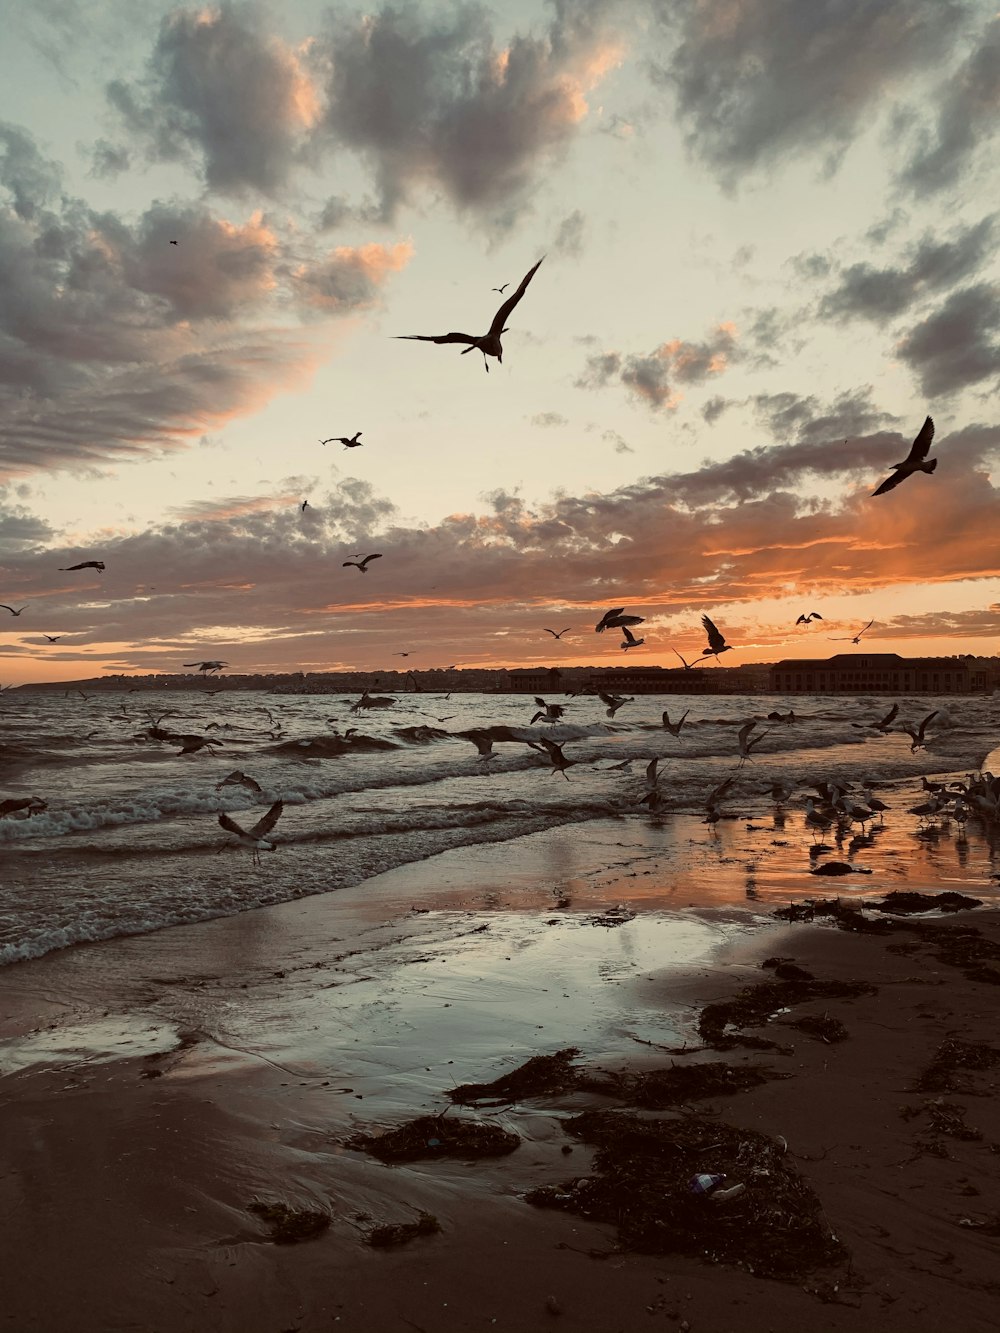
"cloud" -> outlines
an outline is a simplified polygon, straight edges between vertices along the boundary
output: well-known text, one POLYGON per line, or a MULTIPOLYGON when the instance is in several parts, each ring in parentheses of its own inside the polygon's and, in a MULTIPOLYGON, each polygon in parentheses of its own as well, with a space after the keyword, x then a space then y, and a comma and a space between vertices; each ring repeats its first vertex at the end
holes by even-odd
MULTIPOLYGON (((746 450, 732 459, 638 480, 607 494, 560 495, 535 504, 511 492, 495 491, 477 513, 452 514, 432 525, 403 524, 389 501, 355 478, 313 498, 306 514, 277 494, 225 498, 187 517, 132 536, 109 536, 100 546, 107 572, 92 582, 66 582, 55 567, 68 563, 63 547, 30 545, 5 557, 5 586, 11 597, 34 604, 32 624, 11 628, 6 639, 15 646, 45 623, 47 632, 74 635, 74 648, 87 647, 92 663, 128 661, 145 670, 173 669, 199 653, 231 659, 235 669, 317 669, 388 662, 401 641, 414 650, 418 667, 457 661, 497 661, 496 631, 503 628, 512 666, 530 656, 543 612, 568 615, 562 624, 592 626, 593 610, 623 601, 651 622, 650 650, 696 647, 702 610, 749 625, 762 598, 837 596, 1000 577, 995 535, 1000 523, 1000 491, 989 478, 1000 453, 1000 428, 980 426, 942 436, 936 447, 942 464, 933 478, 913 478, 905 497, 871 501, 868 483, 905 452, 911 437, 884 431, 846 443, 831 436, 746 450), (340 564, 364 549, 384 553, 363 578, 340 564), (824 480, 824 497, 808 493, 814 479, 824 480), (680 626, 663 640, 656 623, 680 626)), ((589 637, 580 649, 586 658, 620 658, 617 649, 589 637)))
POLYGON ((806 151, 820 150, 831 168, 862 127, 871 108, 924 69, 940 66, 962 29, 967 7, 958 0, 769 0, 701 0, 661 0, 657 8, 665 40, 675 43, 667 61, 653 65, 654 80, 673 92, 690 153, 707 163, 724 183, 731 184, 750 171, 806 151))
POLYGON ((225 3, 216 8, 174 11, 164 18, 144 78, 135 84, 116 80, 107 86, 107 96, 131 135, 152 161, 193 161, 200 167, 207 185, 217 191, 240 194, 250 191, 276 196, 287 182, 291 168, 301 155, 306 134, 320 116, 317 92, 298 53, 261 28, 261 10, 225 3))
POLYGON ((368 308, 376 302, 381 284, 389 273, 399 271, 408 263, 413 254, 413 245, 407 241, 390 246, 373 243, 356 248, 338 247, 319 263, 301 266, 293 274, 293 280, 300 299, 305 305, 326 314, 368 308))
POLYGON ((1000 377, 1000 288, 991 284, 981 283, 953 293, 938 310, 921 322, 897 347, 897 353, 918 377, 922 391, 929 399, 1000 377))
POLYGON ((833 403, 824 405, 813 395, 804 396, 789 392, 755 395, 749 400, 757 418, 773 438, 784 441, 790 436, 807 443, 850 437, 858 437, 893 422, 893 417, 873 405, 871 387, 841 393, 833 403))
POLYGON ((586 227, 586 220, 582 212, 578 209, 566 216, 560 224, 551 248, 555 253, 571 258, 577 258, 581 255, 586 227))
POLYGON ((218 217, 202 204, 154 203, 133 222, 92 208, 63 192, 61 177, 22 130, 0 127, 0 280, 5 294, 0 310, 0 475, 52 466, 101 466, 115 457, 138 457, 174 447, 260 407, 280 392, 300 384, 330 354, 319 330, 307 332, 289 328, 288 310, 336 317, 372 306, 380 284, 410 256, 408 243, 342 248, 325 257, 311 255, 308 241, 295 236, 295 263, 289 261, 290 246, 256 213, 242 222, 218 217))
POLYGON ((621 454, 634 452, 633 448, 626 441, 617 431, 610 429, 602 432, 602 439, 609 443, 613 444, 615 452, 621 454))
POLYGON ((950 240, 940 241, 929 234, 910 249, 905 264, 880 269, 868 263, 854 264, 841 269, 839 285, 822 299, 819 312, 823 319, 866 318, 880 324, 890 321, 930 295, 949 288, 974 273, 993 256, 996 215, 989 215, 973 226, 958 229, 950 240))
POLYGON ((643 402, 654 411, 673 410, 679 405, 680 397, 674 387, 679 384, 697 384, 723 372, 734 357, 736 337, 732 324, 722 324, 704 343, 691 343, 677 339, 662 344, 647 355, 625 354, 616 351, 596 353, 588 357, 583 372, 575 382, 577 387, 599 390, 615 382, 623 384, 630 395, 643 402))
POLYGON ((521 211, 552 157, 570 144, 588 110, 586 95, 619 59, 620 43, 606 23, 609 0, 586 0, 578 4, 556 4, 549 28, 541 34, 515 34, 503 47, 497 44, 484 9, 463 3, 433 14, 415 5, 384 6, 363 18, 350 19, 339 11, 330 15, 327 30, 311 46, 310 63, 322 80, 325 99, 323 127, 331 146, 355 151, 371 170, 384 219, 392 219, 400 206, 426 191, 442 193, 459 211, 477 214, 503 226, 521 211))
POLYGON ((552 411, 548 411, 535 414, 531 418, 531 423, 539 427, 548 428, 562 426, 568 424, 568 419, 560 413, 552 411))
POLYGON ((951 73, 933 100, 938 112, 933 130, 925 130, 899 179, 916 194, 925 195, 954 185, 970 164, 978 150, 996 135, 1000 124, 1000 16, 995 16, 982 32, 972 39, 970 53, 961 66, 951 73))

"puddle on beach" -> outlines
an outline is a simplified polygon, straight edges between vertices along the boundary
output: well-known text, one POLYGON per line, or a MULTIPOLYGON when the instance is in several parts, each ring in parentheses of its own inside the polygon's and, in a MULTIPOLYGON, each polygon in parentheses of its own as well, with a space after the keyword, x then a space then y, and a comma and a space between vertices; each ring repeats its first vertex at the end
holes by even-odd
POLYGON ((0 1043, 0 1073, 6 1074, 41 1065, 67 1070, 139 1056, 147 1056, 172 1050, 178 1043, 178 1031, 174 1025, 160 1023, 143 1014, 118 1014, 66 1026, 51 1027, 0 1043))

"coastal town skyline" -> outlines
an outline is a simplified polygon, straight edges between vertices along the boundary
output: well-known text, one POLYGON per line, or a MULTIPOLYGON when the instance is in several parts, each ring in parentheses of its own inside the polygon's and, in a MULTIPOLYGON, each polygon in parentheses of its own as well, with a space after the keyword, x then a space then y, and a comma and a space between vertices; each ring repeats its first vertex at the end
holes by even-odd
POLYGON ((270 13, 251 5, 90 7, 15 3, 0 63, 0 255, 8 296, 0 316, 0 604, 0 683, 178 670, 186 660, 220 657, 257 672, 374 669, 404 651, 411 666, 664 665, 701 652, 706 612, 731 643, 733 665, 822 656, 869 621, 872 652, 993 655, 1000 646, 1000 571, 992 554, 1000 519, 1000 293, 990 81, 1000 47, 1000 18, 980 2, 825 6, 635 3, 381 6, 367 15, 304 0, 270 13), (505 333, 503 364, 398 337, 487 328, 502 299, 542 260, 505 333), (931 415, 937 471, 871 496, 931 415), (641 645, 624 653, 616 632, 594 638, 594 622, 618 604, 643 617, 641 645))

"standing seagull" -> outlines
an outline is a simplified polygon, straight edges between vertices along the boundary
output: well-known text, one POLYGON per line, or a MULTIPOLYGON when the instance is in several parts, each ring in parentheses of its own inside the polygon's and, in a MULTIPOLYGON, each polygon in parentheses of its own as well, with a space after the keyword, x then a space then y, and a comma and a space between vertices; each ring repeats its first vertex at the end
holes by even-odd
POLYGON ((16 609, 6 604, 0 604, 0 608, 8 610, 12 615, 16 617, 20 616, 29 604, 27 604, 19 609, 16 609))
POLYGON ((894 474, 881 483, 872 496, 878 496, 891 490, 915 472, 919 471, 929 474, 933 473, 937 465, 937 458, 928 460, 927 456, 933 440, 935 427, 932 418, 928 416, 913 442, 910 452, 902 462, 892 465, 894 474))
POLYGON ((276 843, 268 836, 282 814, 284 801, 277 800, 268 811, 253 827, 249 832, 245 830, 226 814, 219 814, 218 822, 224 830, 235 835, 243 846, 249 846, 252 850, 252 863, 260 866, 260 849, 276 851, 276 843))
POLYGON ((59 567, 60 572, 71 572, 89 568, 93 568, 99 572, 105 571, 105 562, 93 560, 88 560, 69 567, 59 567))
POLYGON ((346 448, 361 447, 360 437, 363 432, 358 430, 352 438, 342 437, 332 437, 320 441, 321 445, 337 442, 342 443, 346 448))
POLYGON ((488 357, 495 357, 502 365, 502 354, 501 335, 508 331, 505 327, 505 322, 524 294, 528 285, 541 263, 541 258, 528 272, 514 293, 499 308, 487 334, 476 336, 458 332, 451 332, 441 335, 397 335, 403 339, 430 341, 438 344, 455 343, 465 343, 469 344, 463 351, 463 355, 476 348, 483 353, 485 370, 489 371, 488 357))
POLYGON ((731 650, 732 646, 727 644, 723 635, 707 615, 702 615, 702 623, 708 637, 708 645, 704 651, 703 657, 715 656, 717 661, 720 653, 731 650))
POLYGON ((853 636, 832 636, 831 641, 849 641, 859 646, 862 637, 876 622, 872 620, 853 636))
POLYGON ((382 554, 377 553, 368 555, 359 561, 344 561, 342 567, 348 567, 350 566, 358 568, 363 574, 367 572, 367 566, 369 562, 375 559, 382 558, 382 554))

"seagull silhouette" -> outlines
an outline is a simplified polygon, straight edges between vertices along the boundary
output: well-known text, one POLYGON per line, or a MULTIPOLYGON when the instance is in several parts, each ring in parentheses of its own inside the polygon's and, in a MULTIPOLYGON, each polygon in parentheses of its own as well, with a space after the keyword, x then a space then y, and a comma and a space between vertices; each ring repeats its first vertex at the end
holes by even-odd
POLYGON ((595 627, 595 632, 601 633, 610 628, 622 628, 643 623, 645 618, 625 613, 625 608, 613 608, 605 612, 601 620, 595 627))
POLYGON ((360 437, 363 432, 358 430, 353 437, 332 437, 320 441, 321 445, 337 442, 342 443, 346 448, 361 447, 360 437))
POLYGON ((100 572, 105 571, 105 563, 101 561, 88 560, 69 567, 59 567, 60 572, 69 572, 92 568, 100 572))
POLYGON ((169 240, 169 244, 176 246, 178 245, 178 241, 176 240, 169 240))
POLYGON ((43 633, 43 637, 50 643, 54 643, 59 641, 63 636, 50 636, 43 633))
POLYGON ((217 660, 187 663, 183 664, 185 667, 194 666, 198 667, 199 671, 207 673, 224 669, 229 663, 217 660))
POLYGON ((807 614, 800 614, 795 623, 796 625, 801 624, 809 624, 813 619, 822 620, 823 618, 821 614, 816 612, 812 612, 807 614))
POLYGON ((543 260, 544 256, 528 272, 514 293, 499 308, 487 333, 477 336, 459 332, 451 332, 440 335, 396 335, 402 339, 429 341, 440 344, 453 343, 467 343, 462 355, 477 348, 483 353, 485 370, 489 371, 488 357, 494 357, 502 365, 502 350, 501 337, 506 331, 505 322, 524 294, 529 283, 543 260))
POLYGON ((852 726, 858 729, 870 729, 878 731, 883 734, 887 734, 891 729, 891 725, 899 713, 899 703, 894 703, 888 713, 878 721, 870 723, 864 724, 853 722, 852 726))
POLYGON ((344 561, 342 567, 347 567, 352 566, 358 568, 363 574, 367 572, 367 566, 369 562, 375 559, 382 558, 382 554, 377 553, 366 555, 363 560, 344 561))
POLYGON ((309 502, 306 500, 302 500, 300 507, 300 512, 304 512, 309 505, 309 502))
POLYGON ((625 637, 620 646, 626 652, 630 649, 644 644, 645 638, 636 639, 627 626, 623 626, 622 631, 625 637))
POLYGON ((507 282, 501 286, 490 289, 502 295, 506 289, 510 284, 507 282))
POLYGON ((562 631, 558 632, 558 633, 550 629, 543 627, 544 631, 552 635, 554 639, 560 640, 564 634, 568 632, 573 627, 568 627, 562 631))
POLYGON ((831 636, 831 641, 849 641, 855 644, 860 644, 862 635, 876 623, 873 619, 853 636, 831 636))
POLYGON ((5 604, 0 604, 0 608, 8 610, 14 617, 20 616, 27 607, 28 604, 19 609, 15 609, 12 607, 5 604))
POLYGON ((872 493, 873 497, 883 494, 893 489, 913 473, 919 471, 929 474, 933 473, 937 465, 937 458, 928 460, 927 456, 933 440, 935 427, 931 417, 927 416, 923 425, 913 442, 910 452, 904 460, 892 466, 894 474, 889 477, 872 493))
POLYGON ((924 718, 918 727, 913 727, 905 723, 902 729, 910 735, 911 739, 911 753, 915 753, 920 748, 926 748, 925 741, 925 730, 928 725, 937 714, 937 709, 924 718))
POLYGON ((235 835, 242 845, 252 847, 252 864, 260 865, 260 849, 276 851, 276 844, 268 836, 282 814, 283 802, 278 799, 268 811, 248 832, 226 814, 219 814, 218 822, 224 830, 235 835))
POLYGON ((678 658, 682 663, 684 671, 690 671, 704 658, 702 656, 696 659, 691 663, 688 663, 686 659, 675 649, 670 649, 678 658))
POLYGON ((715 656, 717 661, 719 655, 723 652, 732 650, 732 646, 727 644, 723 635, 707 615, 702 615, 702 624, 707 634, 709 642, 702 656, 715 656))

